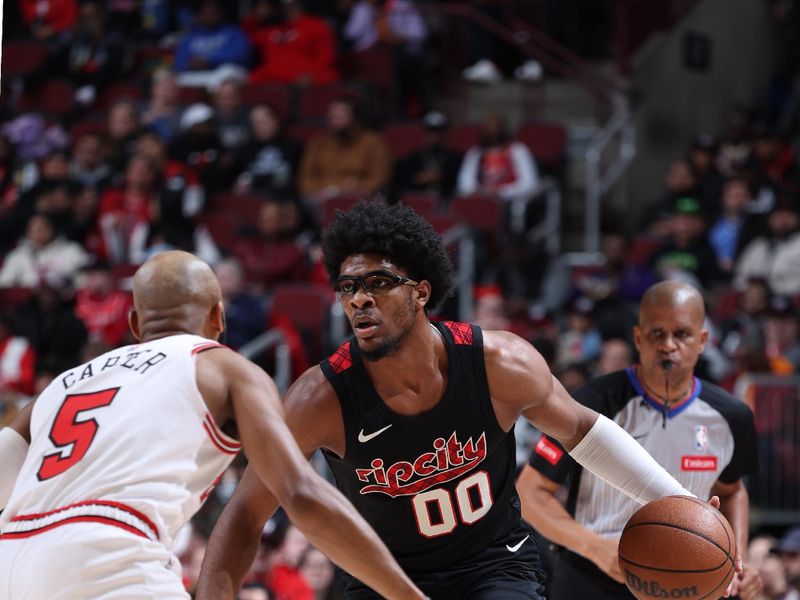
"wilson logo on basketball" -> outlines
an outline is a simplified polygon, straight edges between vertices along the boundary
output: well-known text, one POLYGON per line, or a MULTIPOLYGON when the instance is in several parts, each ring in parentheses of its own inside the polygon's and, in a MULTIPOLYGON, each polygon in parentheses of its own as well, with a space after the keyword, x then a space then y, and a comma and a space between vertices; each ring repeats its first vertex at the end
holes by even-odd
POLYGON ((535 447, 535 452, 544 458, 553 465, 557 464, 563 455, 563 451, 557 446, 544 436, 542 436, 535 447))
POLYGON ((696 586, 677 588, 664 588, 656 581, 647 581, 626 570, 625 573, 626 579, 626 583, 631 590, 654 598, 697 598, 700 594, 696 586))
POLYGON ((686 471, 715 471, 717 468, 718 460, 717 456, 693 456, 685 455, 681 457, 681 470, 686 471))
POLYGON ((438 438, 433 442, 434 451, 423 453, 412 462, 399 461, 388 467, 384 467, 384 461, 379 458, 374 459, 369 469, 356 469, 356 474, 359 480, 368 484, 360 490, 360 494, 382 493, 392 497, 414 495, 435 486, 455 479, 477 467, 486 458, 487 452, 485 431, 475 443, 471 437, 463 444, 458 441, 454 431, 448 439, 438 438))

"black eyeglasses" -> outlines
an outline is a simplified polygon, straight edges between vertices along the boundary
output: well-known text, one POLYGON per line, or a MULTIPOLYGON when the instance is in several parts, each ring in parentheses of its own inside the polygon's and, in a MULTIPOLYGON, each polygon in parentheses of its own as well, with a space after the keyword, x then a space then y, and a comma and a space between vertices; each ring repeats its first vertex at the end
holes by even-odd
POLYGON ((419 282, 410 279, 387 271, 373 271, 361 276, 343 276, 338 278, 333 284, 333 288, 336 293, 342 296, 350 296, 354 295, 360 286, 370 295, 382 295, 401 285, 407 285, 416 286, 419 282))

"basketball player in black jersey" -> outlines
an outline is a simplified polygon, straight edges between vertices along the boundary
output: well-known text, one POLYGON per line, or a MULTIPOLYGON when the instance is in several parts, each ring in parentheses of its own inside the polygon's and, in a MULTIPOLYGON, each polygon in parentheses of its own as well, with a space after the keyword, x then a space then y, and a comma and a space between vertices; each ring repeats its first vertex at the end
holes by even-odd
MULTIPOLYGON (((304 373, 287 393, 284 402, 287 420, 301 447, 309 456, 321 447, 335 475, 337 485, 375 529, 416 584, 432 599, 518 600, 543 598, 537 551, 521 515, 515 487, 515 443, 512 428, 521 414, 562 444, 579 463, 642 503, 670 494, 689 494, 628 435, 610 420, 575 402, 554 378, 540 355, 525 340, 505 331, 485 331, 465 323, 430 323, 427 313, 448 295, 452 280, 451 266, 441 240, 428 223, 407 207, 370 202, 340 214, 323 235, 324 263, 355 334, 328 359, 304 373)), ((264 523, 277 507, 277 502, 249 469, 216 525, 208 545, 198 587, 197 600, 232 600, 254 557, 264 523)), ((373 591, 350 577, 345 592, 347 599, 379 598, 373 591)))

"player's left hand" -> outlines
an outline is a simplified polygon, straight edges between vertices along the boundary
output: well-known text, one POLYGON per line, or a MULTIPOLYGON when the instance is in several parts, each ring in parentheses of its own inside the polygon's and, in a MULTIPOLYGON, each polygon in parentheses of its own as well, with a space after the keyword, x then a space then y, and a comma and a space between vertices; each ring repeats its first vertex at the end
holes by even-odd
POLYGON ((730 596, 738 595, 741 600, 755 600, 761 597, 763 585, 759 572, 754 568, 748 565, 744 565, 742 573, 737 573, 731 583, 730 590, 730 596))

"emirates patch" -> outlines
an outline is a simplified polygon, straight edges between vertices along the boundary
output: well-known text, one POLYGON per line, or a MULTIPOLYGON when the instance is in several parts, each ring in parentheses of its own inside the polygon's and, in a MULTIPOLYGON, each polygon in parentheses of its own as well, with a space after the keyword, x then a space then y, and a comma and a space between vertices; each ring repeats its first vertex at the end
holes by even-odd
POLYGON ((699 456, 685 455, 681 457, 681 471, 713 471, 717 470, 718 458, 717 456, 699 456))
POLYGON ((535 451, 546 460, 553 465, 556 465, 560 460, 563 455, 563 450, 543 435, 535 447, 535 451))

